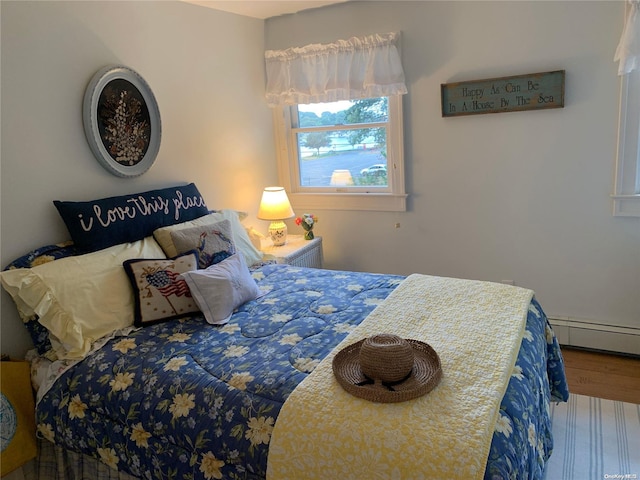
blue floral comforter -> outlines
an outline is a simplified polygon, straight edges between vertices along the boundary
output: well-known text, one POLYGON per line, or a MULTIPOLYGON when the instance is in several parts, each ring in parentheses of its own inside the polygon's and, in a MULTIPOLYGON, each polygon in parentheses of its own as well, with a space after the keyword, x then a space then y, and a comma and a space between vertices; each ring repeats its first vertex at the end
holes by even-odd
MULTIPOLYGON (((284 400, 315 366, 404 279, 399 276, 296 268, 284 265, 264 265, 252 272, 265 295, 242 306, 225 326, 211 326, 199 317, 159 324, 116 338, 61 375, 39 403, 36 411, 39 435, 63 447, 99 458, 110 467, 147 479, 265 479, 270 435, 284 400)), ((545 462, 552 449, 549 400, 566 400, 568 394, 559 346, 542 310, 534 298, 529 311, 525 336, 496 426, 485 475, 485 479, 542 478, 545 462)))

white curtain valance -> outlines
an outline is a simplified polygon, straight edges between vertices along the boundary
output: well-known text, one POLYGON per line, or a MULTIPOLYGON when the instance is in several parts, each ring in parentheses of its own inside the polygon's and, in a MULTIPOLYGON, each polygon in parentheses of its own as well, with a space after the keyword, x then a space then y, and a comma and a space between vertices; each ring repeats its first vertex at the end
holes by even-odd
POLYGON ((267 102, 270 106, 328 102, 394 95, 407 93, 401 61, 396 45, 399 35, 395 33, 369 35, 365 37, 355 37, 329 44, 313 44, 302 47, 295 47, 284 50, 269 50, 265 52, 267 80, 266 96, 267 102))
POLYGON ((619 61, 618 75, 624 75, 640 68, 640 0, 629 0, 630 5, 628 11, 622 35, 614 57, 614 61, 619 61))

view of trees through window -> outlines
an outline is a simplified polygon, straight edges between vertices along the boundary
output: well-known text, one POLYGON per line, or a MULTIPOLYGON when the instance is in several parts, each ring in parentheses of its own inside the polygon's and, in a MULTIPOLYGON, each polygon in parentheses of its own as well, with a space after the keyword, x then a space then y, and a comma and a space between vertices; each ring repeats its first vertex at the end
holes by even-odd
POLYGON ((380 97, 351 101, 298 105, 298 127, 291 130, 296 134, 301 186, 319 187, 338 186, 370 186, 387 187, 387 149, 388 97, 380 97))

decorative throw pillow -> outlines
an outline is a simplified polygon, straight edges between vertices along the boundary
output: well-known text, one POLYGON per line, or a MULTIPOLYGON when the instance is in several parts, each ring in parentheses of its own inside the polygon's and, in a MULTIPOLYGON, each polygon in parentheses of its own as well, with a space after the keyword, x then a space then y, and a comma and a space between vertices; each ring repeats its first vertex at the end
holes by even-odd
POLYGON ((244 213, 233 210, 221 210, 194 220, 161 228, 154 231, 153 235, 164 250, 167 257, 175 257, 178 253, 171 239, 171 232, 200 225, 210 225, 226 219, 230 221, 235 247, 243 256, 247 265, 250 266, 261 261, 263 256, 262 252, 253 245, 245 228, 240 221, 244 213))
POLYGON ((34 402, 30 379, 30 367, 28 362, 1 361, 0 366, 0 414, 2 434, 0 438, 1 449, 0 460, 0 476, 3 476, 16 469, 28 461, 36 457, 37 452, 35 419, 34 410, 34 402))
POLYGON ((207 225, 192 227, 171 232, 172 241, 176 248, 178 254, 195 249, 198 251, 198 268, 206 268, 227 258, 235 253, 235 249, 231 227, 229 220, 224 220, 211 225, 207 225))
POLYGON ((194 219, 206 215, 209 211, 195 184, 191 184, 155 190, 128 195, 111 197, 85 202, 53 201, 80 253, 84 253, 103 249, 113 245, 137 241, 149 236, 158 228, 194 219))
POLYGON ((225 260, 206 269, 187 272, 181 275, 186 281, 194 298, 208 323, 217 325, 227 323, 235 309, 247 302, 256 298, 260 295, 260 291, 250 273, 242 255, 234 254, 225 260))
POLYGON ((0 276, 3 286, 12 297, 22 316, 38 315, 40 323, 49 330, 51 343, 59 359, 81 359, 89 352, 94 342, 120 329, 132 326, 134 321, 134 301, 130 285, 122 265, 127 260, 134 258, 158 258, 165 255, 152 236, 137 242, 117 245, 96 252, 63 258, 31 268, 20 268, 3 271, 0 276))
POLYGON ((134 291, 135 310, 134 315, 134 324, 139 327, 153 324, 190 315, 199 311, 196 303, 192 297, 187 284, 179 275, 197 268, 197 255, 195 250, 173 259, 135 259, 124 262, 124 267, 134 291))

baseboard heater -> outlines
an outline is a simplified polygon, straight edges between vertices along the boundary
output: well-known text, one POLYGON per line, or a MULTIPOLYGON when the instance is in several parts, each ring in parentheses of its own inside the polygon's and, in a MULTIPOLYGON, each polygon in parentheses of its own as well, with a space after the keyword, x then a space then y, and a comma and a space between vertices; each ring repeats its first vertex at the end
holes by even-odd
POLYGON ((610 325, 600 324, 588 321, 574 319, 549 316, 549 320, 557 337, 560 344, 563 345, 579 347, 636 355, 640 355, 640 328, 625 327, 610 325))

